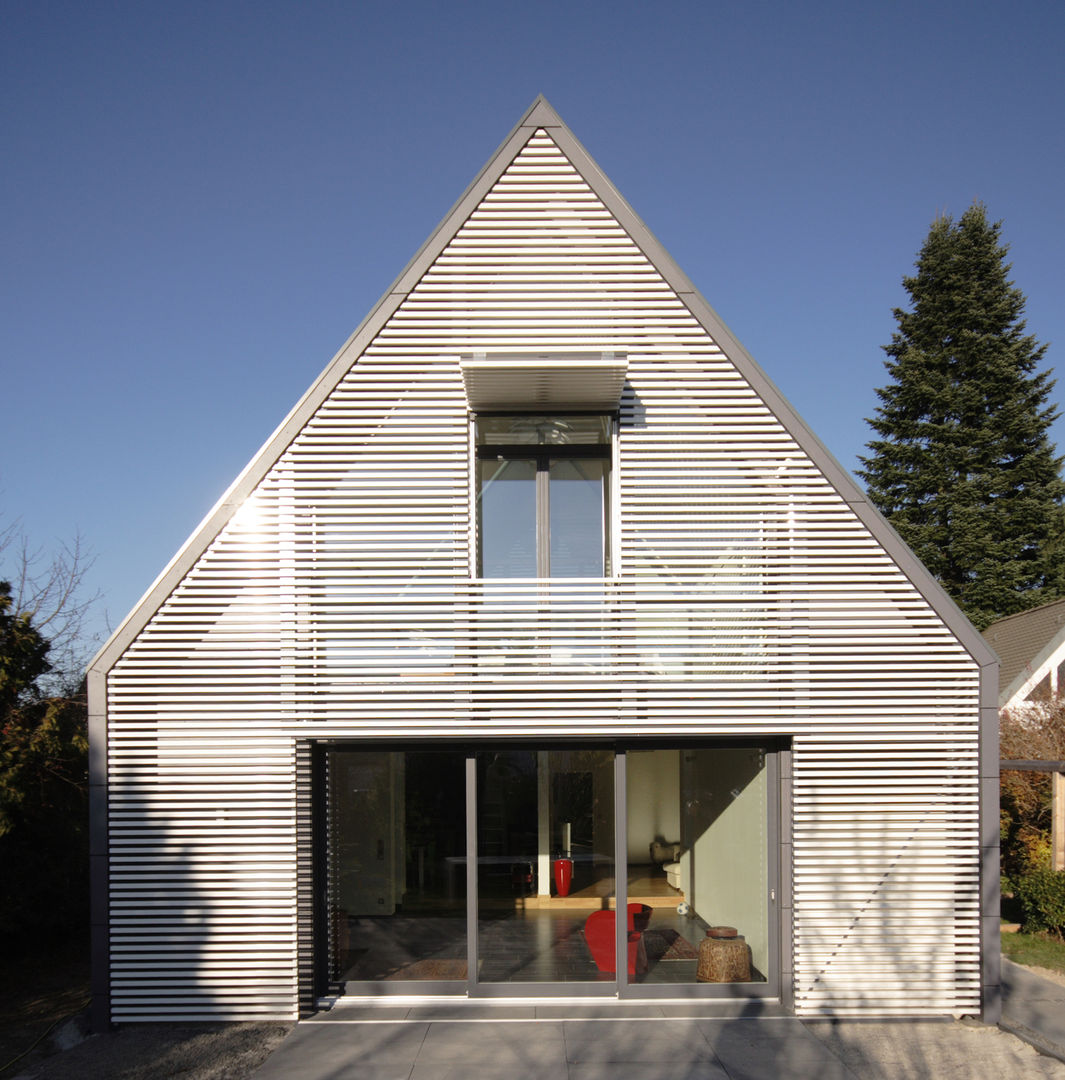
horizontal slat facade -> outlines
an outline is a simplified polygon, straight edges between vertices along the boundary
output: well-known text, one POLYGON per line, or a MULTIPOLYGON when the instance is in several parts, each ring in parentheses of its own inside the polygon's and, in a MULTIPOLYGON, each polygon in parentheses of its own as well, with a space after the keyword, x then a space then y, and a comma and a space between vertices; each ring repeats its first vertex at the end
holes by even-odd
POLYGON ((337 385, 113 667, 108 680, 113 1019, 294 1016, 297 1009, 296 739, 367 737, 772 734, 793 738, 794 996, 800 1013, 941 1013, 979 1008, 977 665, 551 140, 540 130, 517 156, 337 385), (566 352, 623 354, 629 364, 618 424, 612 580, 473 580, 470 426, 459 361, 470 354, 566 352))

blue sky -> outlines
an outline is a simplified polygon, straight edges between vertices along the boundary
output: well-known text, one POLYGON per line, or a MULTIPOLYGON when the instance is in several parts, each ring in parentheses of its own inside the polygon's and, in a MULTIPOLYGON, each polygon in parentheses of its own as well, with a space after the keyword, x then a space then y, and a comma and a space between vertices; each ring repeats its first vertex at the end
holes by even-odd
MULTIPOLYGON (((868 438, 894 307, 906 302, 901 285, 933 218, 983 199, 1010 244, 1014 280, 1028 297, 1028 329, 1050 345, 1047 367, 1065 364, 1065 6, 1059 2, 786 3, 474 2, 136 3, 3 0, 0 20, 0 524, 16 521, 46 550, 79 533, 98 556, 86 585, 102 594, 92 626, 116 625, 388 286, 533 100, 542 91, 725 321, 841 462, 852 470, 868 438)), ((1065 450, 1065 420, 1053 434, 1065 450)))

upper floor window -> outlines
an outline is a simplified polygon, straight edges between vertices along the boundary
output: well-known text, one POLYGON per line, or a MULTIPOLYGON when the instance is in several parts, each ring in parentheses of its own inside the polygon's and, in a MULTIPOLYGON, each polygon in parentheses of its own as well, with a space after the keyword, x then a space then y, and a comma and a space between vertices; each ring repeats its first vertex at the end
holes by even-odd
POLYGON ((612 418, 606 415, 481 415, 476 420, 476 473, 478 516, 478 572, 480 577, 603 577, 609 574, 608 501, 612 418))

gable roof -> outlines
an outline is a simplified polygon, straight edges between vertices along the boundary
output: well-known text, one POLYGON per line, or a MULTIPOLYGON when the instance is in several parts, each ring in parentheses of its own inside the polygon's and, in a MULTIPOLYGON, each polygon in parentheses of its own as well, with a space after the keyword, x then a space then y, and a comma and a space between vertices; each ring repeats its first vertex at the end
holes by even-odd
POLYGON ((154 614, 389 320, 536 131, 544 130, 693 316, 870 532, 980 665, 995 664, 994 654, 962 613, 874 507, 847 472, 836 461, 712 309, 541 94, 536 99, 482 170, 299 402, 205 518, 93 660, 89 673, 107 672, 154 614))
POLYGON ((1019 694, 1027 681, 1065 645, 1065 599, 1060 599, 996 621, 983 631, 983 637, 999 655, 999 707, 1004 708, 1019 694))

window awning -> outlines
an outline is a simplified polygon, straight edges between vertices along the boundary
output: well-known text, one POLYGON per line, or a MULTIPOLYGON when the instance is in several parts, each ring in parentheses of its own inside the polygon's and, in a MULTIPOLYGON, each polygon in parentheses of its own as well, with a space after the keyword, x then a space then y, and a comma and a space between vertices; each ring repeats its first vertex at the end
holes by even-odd
POLYGON ((611 353, 568 353, 564 354, 545 354, 473 355, 462 359, 461 368, 470 411, 509 410, 549 411, 558 409, 611 411, 617 408, 625 381, 627 366, 627 356, 611 353))

